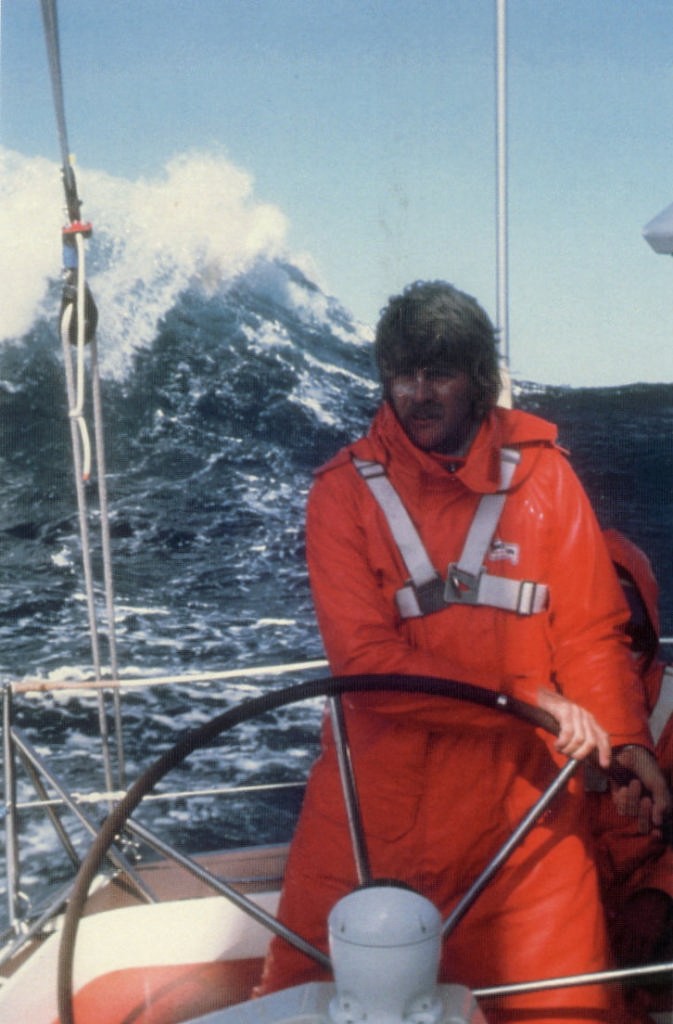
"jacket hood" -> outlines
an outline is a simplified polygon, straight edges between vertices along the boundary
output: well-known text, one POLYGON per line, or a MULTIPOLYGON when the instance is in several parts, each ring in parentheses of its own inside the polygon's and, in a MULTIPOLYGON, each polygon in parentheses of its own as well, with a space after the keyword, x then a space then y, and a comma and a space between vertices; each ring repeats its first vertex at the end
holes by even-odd
POLYGON ((619 531, 614 529, 606 529, 603 534, 611 558, 621 575, 625 574, 637 591, 644 605, 654 637, 657 642, 660 634, 660 625, 658 603, 659 587, 649 559, 642 549, 619 531))
MULTIPOLYGON (((520 448, 523 452, 528 448, 539 451, 540 446, 548 447, 556 445, 557 431, 555 425, 538 417, 516 410, 496 408, 484 419, 466 456, 454 456, 424 451, 413 444, 404 431, 390 405, 385 401, 376 414, 367 437, 356 443, 348 450, 361 457, 375 459, 385 465, 394 459, 399 472, 401 466, 405 475, 413 476, 425 486, 432 486, 434 480, 440 486, 444 484, 447 472, 451 472, 470 490, 477 493, 494 493, 500 488, 500 449, 509 445, 520 448)), ((528 459, 528 469, 518 469, 515 479, 517 484, 532 468, 532 459, 528 459)))

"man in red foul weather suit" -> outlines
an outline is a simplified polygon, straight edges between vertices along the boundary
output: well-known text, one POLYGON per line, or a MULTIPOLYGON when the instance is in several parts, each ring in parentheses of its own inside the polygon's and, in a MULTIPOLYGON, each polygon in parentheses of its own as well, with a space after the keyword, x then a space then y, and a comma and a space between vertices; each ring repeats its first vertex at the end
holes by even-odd
MULTIPOLYGON (((625 813, 599 785, 599 792, 589 793, 589 803, 596 840, 599 875, 608 917, 608 929, 619 966, 637 966, 659 962, 670 962, 673 957, 673 847, 658 831, 644 834, 637 817, 625 813)), ((643 550, 618 531, 611 528, 603 533, 632 614, 624 627, 643 689, 657 761, 669 785, 673 784, 673 669, 659 657, 659 588, 649 560, 643 550)), ((647 1009, 671 1011, 673 1003, 670 977, 664 976, 657 985, 632 991, 633 1009, 641 1008, 648 1021, 647 1009)), ((632 799, 636 810, 640 795, 637 783, 631 785, 635 792, 621 794, 624 800, 632 799)))
MULTIPOLYGON (((550 711, 561 724, 557 740, 509 717, 465 703, 416 692, 349 695, 343 701, 373 876, 411 884, 447 914, 570 754, 580 759, 595 749, 605 767, 612 747, 623 747, 622 762, 642 776, 655 795, 653 817, 660 820, 670 798, 651 754, 643 701, 620 628, 628 612, 587 497, 557 444, 553 425, 524 413, 496 408, 499 374, 494 328, 477 302, 445 283, 415 284, 389 302, 378 326, 375 350, 385 397, 367 436, 346 448, 318 472, 308 503, 307 558, 319 624, 333 674, 393 673, 451 678, 520 698, 550 711), (383 474, 399 498, 437 575, 427 583, 417 581, 386 511, 365 478, 383 474), (477 574, 465 571, 467 538, 484 496, 506 493, 477 574)), ((476 901, 444 944, 440 979, 475 987, 602 969, 607 963, 605 930, 579 787, 573 781, 476 901)), ((327 914, 337 900, 357 885, 330 722, 325 720, 322 754, 313 768, 290 856, 279 917, 324 950, 327 914)), ((618 1020, 608 989, 592 986, 484 1002, 484 1014, 492 1022, 591 1024, 618 1020)), ((261 994, 322 977, 313 962, 276 938, 267 959, 261 994)))

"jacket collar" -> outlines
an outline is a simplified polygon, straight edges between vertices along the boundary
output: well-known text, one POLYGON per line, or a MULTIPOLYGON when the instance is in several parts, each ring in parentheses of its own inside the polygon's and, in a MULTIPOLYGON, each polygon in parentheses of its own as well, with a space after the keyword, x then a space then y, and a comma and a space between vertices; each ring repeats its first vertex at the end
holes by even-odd
POLYGON ((407 436, 389 404, 385 401, 379 408, 366 439, 374 449, 374 457, 389 468, 395 477, 406 479, 411 486, 445 487, 449 476, 460 481, 467 489, 477 493, 492 493, 498 491, 500 480, 500 449, 505 446, 552 445, 556 443, 557 431, 553 424, 527 413, 496 408, 482 422, 467 454, 460 458, 425 452, 414 445, 407 436))

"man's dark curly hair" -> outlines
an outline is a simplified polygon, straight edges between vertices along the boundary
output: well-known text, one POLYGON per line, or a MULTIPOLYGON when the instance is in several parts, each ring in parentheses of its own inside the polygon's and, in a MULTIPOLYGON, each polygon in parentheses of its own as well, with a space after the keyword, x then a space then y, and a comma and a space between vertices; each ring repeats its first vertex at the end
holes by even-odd
POLYGON ((382 312, 377 328, 374 351, 386 398, 389 397, 391 380, 399 374, 412 374, 422 369, 438 372, 464 371, 470 379, 474 401, 482 416, 496 404, 500 388, 500 378, 496 331, 488 316, 475 299, 443 281, 421 282, 410 284, 400 295, 392 297, 382 312))

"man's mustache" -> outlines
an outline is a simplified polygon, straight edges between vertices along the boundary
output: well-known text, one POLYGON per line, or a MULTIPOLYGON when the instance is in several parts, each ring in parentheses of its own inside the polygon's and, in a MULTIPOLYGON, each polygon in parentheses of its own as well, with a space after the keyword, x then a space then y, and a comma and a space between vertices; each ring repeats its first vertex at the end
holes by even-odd
POLYGON ((443 415, 443 408, 432 402, 425 402, 423 403, 418 403, 410 407, 408 414, 412 417, 419 418, 441 418, 443 415))

